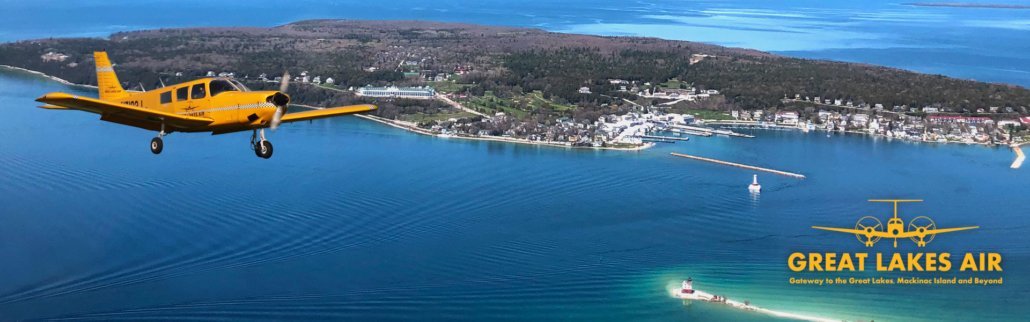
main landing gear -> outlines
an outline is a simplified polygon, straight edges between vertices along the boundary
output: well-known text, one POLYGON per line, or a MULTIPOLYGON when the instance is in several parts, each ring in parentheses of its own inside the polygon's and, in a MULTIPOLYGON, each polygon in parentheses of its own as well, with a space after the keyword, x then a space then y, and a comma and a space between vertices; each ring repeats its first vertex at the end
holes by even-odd
POLYGON ((158 134, 158 136, 152 139, 150 145, 151 152, 156 155, 161 153, 163 150, 163 141, 162 137, 166 135, 165 128, 164 124, 161 125, 161 130, 158 134))
POLYGON ((262 128, 260 131, 260 135, 258 134, 258 130, 253 130, 251 141, 251 146, 255 152, 256 155, 261 158, 268 159, 272 156, 273 152, 273 147, 271 143, 265 139, 264 131, 262 128))

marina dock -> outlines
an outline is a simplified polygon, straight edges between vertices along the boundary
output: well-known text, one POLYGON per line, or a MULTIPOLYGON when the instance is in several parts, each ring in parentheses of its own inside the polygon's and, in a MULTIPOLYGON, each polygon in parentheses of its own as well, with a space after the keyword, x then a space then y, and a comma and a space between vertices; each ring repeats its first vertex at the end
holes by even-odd
POLYGON ((680 133, 684 134, 701 136, 708 137, 713 135, 711 132, 707 131, 701 131, 684 129, 673 127, 672 127, 668 129, 668 131, 676 133, 680 133))
POLYGON ((672 141, 689 141, 689 138, 681 137, 662 136, 648 135, 640 135, 639 137, 643 138, 644 139, 661 140, 672 141))
POLYGON ((682 125, 670 125, 671 128, 694 132, 703 133, 707 133, 709 134, 704 136, 717 135, 725 135, 733 137, 754 138, 754 136, 735 132, 727 130, 707 128, 708 127, 702 127, 682 125))
POLYGON ((703 161, 724 165, 759 171, 771 173, 786 176, 802 179, 806 178, 805 175, 784 171, 772 169, 749 165, 725 161, 702 157, 672 152, 674 153, 669 153, 674 156, 703 161))

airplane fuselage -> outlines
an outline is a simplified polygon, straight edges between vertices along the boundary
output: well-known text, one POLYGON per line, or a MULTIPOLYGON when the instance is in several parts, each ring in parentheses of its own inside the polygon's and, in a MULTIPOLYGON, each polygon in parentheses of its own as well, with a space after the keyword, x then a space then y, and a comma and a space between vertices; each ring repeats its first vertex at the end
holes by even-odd
MULTIPOLYGON (((239 83, 223 78, 204 78, 143 92, 134 92, 125 97, 117 99, 117 103, 181 115, 209 118, 213 120, 210 124, 192 128, 169 128, 166 132, 206 132, 223 133, 248 130, 268 127, 275 113, 276 107, 274 100, 279 99, 288 102, 289 97, 276 91, 243 91, 239 83)), ((130 118, 120 118, 116 115, 105 115, 102 120, 153 130, 160 130, 159 126, 149 122, 143 122, 130 118)))

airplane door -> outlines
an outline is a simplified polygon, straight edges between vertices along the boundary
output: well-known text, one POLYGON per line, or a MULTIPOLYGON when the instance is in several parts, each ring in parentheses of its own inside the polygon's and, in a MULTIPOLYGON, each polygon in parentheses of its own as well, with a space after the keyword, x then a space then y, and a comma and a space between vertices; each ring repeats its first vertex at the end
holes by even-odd
POLYGON ((205 111, 210 107, 210 100, 208 93, 207 83, 199 83, 191 86, 190 89, 190 97, 186 110, 190 115, 199 116, 208 116, 209 111, 205 111))

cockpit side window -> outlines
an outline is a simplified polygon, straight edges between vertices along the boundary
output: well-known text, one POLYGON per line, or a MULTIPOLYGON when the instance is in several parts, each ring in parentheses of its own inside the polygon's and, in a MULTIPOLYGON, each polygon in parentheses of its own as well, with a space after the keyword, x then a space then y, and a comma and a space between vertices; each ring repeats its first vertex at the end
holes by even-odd
POLYGON ((192 86, 191 91, 191 99, 202 99, 206 97, 206 95, 205 84, 201 83, 202 84, 196 84, 192 86))
POLYGON ((185 101, 189 98, 188 93, 188 87, 183 86, 185 87, 178 88, 176 91, 176 101, 185 101))
POLYGON ((238 91, 236 87, 233 84, 226 80, 222 80, 214 80, 210 82, 210 91, 212 97, 224 92, 231 91, 238 91))

